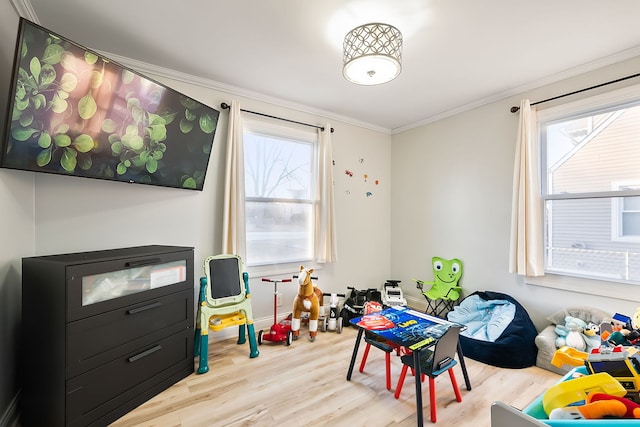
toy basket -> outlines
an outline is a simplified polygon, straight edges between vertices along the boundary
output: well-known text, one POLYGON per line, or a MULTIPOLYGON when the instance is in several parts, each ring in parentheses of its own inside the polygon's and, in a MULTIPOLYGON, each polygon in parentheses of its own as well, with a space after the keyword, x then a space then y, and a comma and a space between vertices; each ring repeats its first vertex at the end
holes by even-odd
MULTIPOLYGON (((584 427, 588 426, 595 427, 622 427, 636 424, 638 420, 628 419, 614 419, 580 420, 549 420, 543 407, 543 395, 541 395, 521 411, 523 413, 539 421, 552 427, 584 427)), ((563 382, 575 377, 576 373, 583 375, 587 375, 588 373, 585 367, 576 367, 569 372, 558 382, 563 382)))

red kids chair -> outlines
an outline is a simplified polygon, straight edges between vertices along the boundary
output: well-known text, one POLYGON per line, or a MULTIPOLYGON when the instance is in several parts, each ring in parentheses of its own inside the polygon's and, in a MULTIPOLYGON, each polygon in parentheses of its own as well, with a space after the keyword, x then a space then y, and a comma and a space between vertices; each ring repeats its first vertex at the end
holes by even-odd
POLYGON ((392 342, 385 340, 379 340, 374 336, 367 336, 365 331, 365 339, 366 345, 359 369, 360 372, 364 372, 365 366, 371 346, 373 346, 385 352, 385 361, 386 383, 387 390, 391 390, 391 353, 395 351, 400 355, 400 347, 392 342))

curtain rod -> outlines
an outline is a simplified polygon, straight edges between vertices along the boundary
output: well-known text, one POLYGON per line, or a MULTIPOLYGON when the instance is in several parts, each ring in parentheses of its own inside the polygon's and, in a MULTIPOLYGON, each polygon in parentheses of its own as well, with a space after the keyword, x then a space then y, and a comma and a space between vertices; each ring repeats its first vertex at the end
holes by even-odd
MULTIPOLYGON (((589 87, 571 92, 560 95, 550 98, 535 102, 530 104, 532 106, 543 103, 558 99, 575 94, 594 89, 622 81, 640 76, 640 72, 635 74, 631 75, 589 87)), ((513 106, 509 109, 511 113, 515 113, 519 111, 520 107, 518 106, 513 106)))
MULTIPOLYGON (((317 128, 324 132, 325 128, 324 127, 306 123, 301 122, 288 119, 270 115, 249 110, 241 109, 242 112, 244 112, 257 115, 275 119, 307 126, 317 128)), ((222 109, 230 109, 230 105, 224 102, 220 104, 222 109)), ((334 133, 334 128, 331 128, 331 133, 334 133)))

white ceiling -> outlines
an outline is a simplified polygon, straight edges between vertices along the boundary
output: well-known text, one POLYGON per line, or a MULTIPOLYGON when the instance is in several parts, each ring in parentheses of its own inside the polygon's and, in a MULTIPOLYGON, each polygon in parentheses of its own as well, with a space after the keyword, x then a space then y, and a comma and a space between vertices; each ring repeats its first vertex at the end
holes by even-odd
POLYGON ((628 0, 325 0, 11 0, 20 14, 63 36, 92 49, 190 75, 225 88, 230 92, 270 101, 285 106, 307 106, 308 110, 394 132, 459 111, 640 54, 640 0, 628 0), (378 86, 360 86, 349 83, 342 76, 342 41, 351 28, 369 22, 382 22, 394 25, 404 34, 403 71, 395 81, 378 86))

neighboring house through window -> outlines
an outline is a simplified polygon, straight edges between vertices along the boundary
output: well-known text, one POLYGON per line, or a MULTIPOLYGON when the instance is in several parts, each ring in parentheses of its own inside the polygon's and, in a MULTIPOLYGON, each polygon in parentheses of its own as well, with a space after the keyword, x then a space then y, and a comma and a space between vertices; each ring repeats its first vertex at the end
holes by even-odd
POLYGON ((609 93, 573 103, 538 111, 538 117, 541 158, 542 196, 545 202, 545 272, 560 275, 573 276, 626 283, 640 284, 640 93, 636 87, 609 93))
MULTIPOLYGON (((613 226, 612 235, 612 239, 622 241, 631 241, 640 242, 640 196, 630 196, 623 198, 617 198, 612 201, 612 220, 613 226)), ((614 183, 614 190, 622 191, 633 190, 640 190, 640 182, 622 184, 614 183)))

